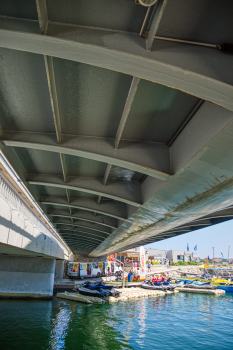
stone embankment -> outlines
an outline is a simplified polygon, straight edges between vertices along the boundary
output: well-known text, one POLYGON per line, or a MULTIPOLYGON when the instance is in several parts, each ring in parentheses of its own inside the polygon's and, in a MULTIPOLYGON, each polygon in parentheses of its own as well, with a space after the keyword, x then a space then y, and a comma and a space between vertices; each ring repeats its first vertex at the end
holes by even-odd
POLYGON ((182 270, 169 271, 169 270, 160 274, 166 275, 167 278, 181 278, 179 277, 189 275, 195 277, 195 275, 199 275, 202 274, 201 270, 199 268, 195 267, 187 268, 185 265, 185 269, 183 266, 182 269, 182 270))

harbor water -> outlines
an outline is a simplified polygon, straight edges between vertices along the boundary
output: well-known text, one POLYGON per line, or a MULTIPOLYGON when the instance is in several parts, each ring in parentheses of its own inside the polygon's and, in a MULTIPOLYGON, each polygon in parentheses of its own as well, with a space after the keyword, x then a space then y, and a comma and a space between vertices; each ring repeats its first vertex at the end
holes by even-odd
POLYGON ((179 293, 177 294, 157 297, 143 298, 110 304, 82 304, 71 301, 55 298, 51 301, 0 300, 0 350, 7 350, 54 350, 60 350, 64 349, 71 350, 83 350, 148 349, 176 350, 181 349, 233 349, 233 294, 219 297, 207 295, 196 295, 179 293))

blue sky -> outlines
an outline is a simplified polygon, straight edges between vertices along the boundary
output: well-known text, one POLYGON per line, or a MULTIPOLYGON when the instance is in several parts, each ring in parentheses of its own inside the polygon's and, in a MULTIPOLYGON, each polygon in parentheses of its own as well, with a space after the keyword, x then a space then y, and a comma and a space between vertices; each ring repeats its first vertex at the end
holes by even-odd
POLYGON ((230 243, 230 258, 233 258, 233 220, 230 220, 223 223, 211 226, 192 232, 188 233, 172 238, 155 243, 144 246, 158 249, 173 250, 187 250, 187 243, 189 243, 189 247, 190 251, 194 251, 194 247, 197 243, 197 250, 195 256, 205 258, 209 255, 211 259, 213 256, 213 251, 212 247, 215 247, 214 252, 214 257, 221 257, 221 251, 226 259, 228 256, 228 248, 230 243))

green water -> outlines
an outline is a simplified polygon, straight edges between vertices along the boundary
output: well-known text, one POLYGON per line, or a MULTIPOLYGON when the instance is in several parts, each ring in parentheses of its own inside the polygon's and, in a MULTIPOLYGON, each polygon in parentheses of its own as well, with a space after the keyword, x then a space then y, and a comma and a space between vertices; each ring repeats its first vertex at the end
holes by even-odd
POLYGON ((72 350, 81 349, 86 350, 99 349, 103 350, 128 349, 160 349, 164 350, 193 349, 233 349, 233 295, 227 295, 223 297, 219 297, 204 295, 178 294, 163 297, 144 298, 113 304, 94 305, 82 304, 55 298, 51 301, 14 301, 0 300, 0 350, 14 350, 65 349, 72 350))

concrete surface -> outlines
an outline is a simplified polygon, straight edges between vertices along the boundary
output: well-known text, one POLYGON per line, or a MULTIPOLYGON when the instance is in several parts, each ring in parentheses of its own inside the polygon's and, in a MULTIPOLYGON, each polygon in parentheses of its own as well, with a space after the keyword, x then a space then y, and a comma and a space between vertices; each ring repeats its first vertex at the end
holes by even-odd
POLYGON ((48 298, 52 297, 53 293, 54 277, 55 263, 55 259, 41 258, 18 257, 4 256, 0 256, 0 298, 4 297, 17 298, 48 298))

